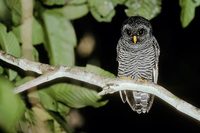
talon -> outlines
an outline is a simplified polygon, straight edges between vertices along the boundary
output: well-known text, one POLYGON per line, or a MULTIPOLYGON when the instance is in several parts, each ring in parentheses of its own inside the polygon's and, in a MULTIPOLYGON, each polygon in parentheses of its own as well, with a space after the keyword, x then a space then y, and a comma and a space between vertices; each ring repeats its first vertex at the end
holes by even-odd
POLYGON ((141 79, 137 79, 136 81, 142 83, 148 83, 148 80, 140 78, 141 79))

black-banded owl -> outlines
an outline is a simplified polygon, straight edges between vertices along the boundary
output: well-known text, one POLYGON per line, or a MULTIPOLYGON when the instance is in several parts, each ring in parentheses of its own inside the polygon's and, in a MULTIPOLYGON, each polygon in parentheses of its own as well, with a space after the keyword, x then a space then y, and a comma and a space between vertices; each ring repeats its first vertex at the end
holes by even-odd
MULTIPOLYGON (((129 18, 123 23, 121 30, 121 34, 122 34, 118 42, 117 47, 118 74, 119 79, 120 78, 131 78, 135 80, 145 80, 145 81, 157 83, 158 75, 158 64, 160 52, 159 45, 152 33, 152 27, 149 21, 146 19, 142 17, 138 16, 134 16, 129 18)), ((121 98, 124 103, 127 101, 131 108, 138 113, 145 113, 149 111, 152 105, 154 98, 155 97, 151 94, 146 93, 137 91, 132 91, 126 90, 128 91, 121 91, 120 94, 121 98)))

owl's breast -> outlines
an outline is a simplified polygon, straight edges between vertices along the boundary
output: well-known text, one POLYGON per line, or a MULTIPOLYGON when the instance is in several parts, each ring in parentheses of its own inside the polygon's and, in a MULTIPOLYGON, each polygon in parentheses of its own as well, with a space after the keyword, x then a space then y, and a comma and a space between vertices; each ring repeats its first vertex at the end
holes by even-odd
POLYGON ((138 79, 142 78, 143 79, 152 80, 153 69, 155 64, 155 53, 153 47, 150 47, 136 52, 132 52, 123 50, 124 49, 119 50, 118 61, 119 64, 118 69, 118 76, 124 76, 131 77, 134 79, 138 79))

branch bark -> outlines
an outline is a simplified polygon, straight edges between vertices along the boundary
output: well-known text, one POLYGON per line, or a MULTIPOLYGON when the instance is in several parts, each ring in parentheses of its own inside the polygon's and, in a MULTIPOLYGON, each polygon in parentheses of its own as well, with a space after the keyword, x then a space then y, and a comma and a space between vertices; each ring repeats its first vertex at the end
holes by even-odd
POLYGON ((14 56, 9 55, 2 51, 0 51, 0 59, 6 62, 22 69, 26 71, 30 71, 35 72, 42 75, 37 78, 22 85, 14 89, 14 93, 19 93, 41 84, 58 78, 65 77, 81 81, 101 87, 103 90, 99 93, 100 95, 111 94, 118 91, 125 90, 129 90, 140 91, 150 93, 156 96, 169 104, 179 111, 186 114, 191 117, 199 121, 200 121, 200 109, 199 109, 176 96, 163 87, 156 84, 151 83, 147 82, 140 82, 132 80, 128 80, 115 78, 111 78, 103 77, 93 73, 87 71, 83 68, 77 67, 72 67, 60 66, 58 67, 31 61, 25 59, 21 59, 13 57, 14 56))

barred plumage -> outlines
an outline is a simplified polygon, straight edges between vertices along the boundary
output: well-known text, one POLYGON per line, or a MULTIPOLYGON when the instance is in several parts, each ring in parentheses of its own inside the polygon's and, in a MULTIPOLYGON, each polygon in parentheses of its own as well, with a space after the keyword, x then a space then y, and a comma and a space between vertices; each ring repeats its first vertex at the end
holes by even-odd
MULTIPOLYGON (((136 80, 146 80, 149 82, 153 82, 157 83, 158 68, 159 48, 158 44, 151 32, 152 32, 151 26, 149 22, 145 19, 141 17, 130 17, 124 24, 122 28, 122 36, 119 41, 117 47, 117 59, 119 64, 118 69, 118 76, 121 77, 129 77, 136 80), (136 44, 133 43, 132 36, 134 36, 137 35, 138 41, 136 44), (145 29, 143 30, 147 32, 146 33, 141 35, 137 34, 139 30, 143 29, 145 29), (127 31, 126 32, 127 29, 131 31, 131 36, 127 31)), ((123 102, 127 101, 131 108, 138 113, 144 113, 149 111, 153 102, 154 96, 150 94, 136 91, 123 91, 119 93, 121 97, 123 102)))

